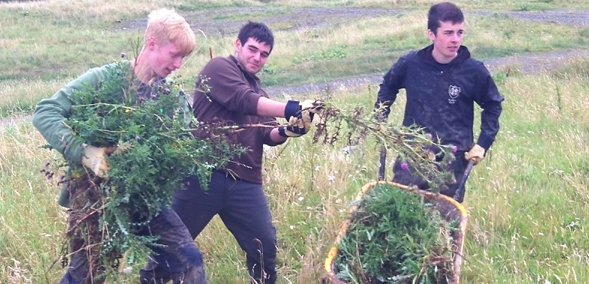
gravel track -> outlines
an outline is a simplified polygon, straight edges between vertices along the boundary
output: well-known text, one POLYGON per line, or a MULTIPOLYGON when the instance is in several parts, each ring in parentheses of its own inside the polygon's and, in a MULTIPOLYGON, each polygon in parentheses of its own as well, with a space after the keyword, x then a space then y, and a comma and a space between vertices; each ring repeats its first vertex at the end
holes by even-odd
MULTIPOLYGON (((266 23, 274 29, 283 31, 316 28, 342 24, 357 20, 383 16, 392 16, 413 10, 401 9, 361 8, 340 7, 334 8, 322 8, 318 7, 308 8, 281 8, 242 7, 238 8, 223 8, 207 11, 183 13, 183 15, 195 30, 200 30, 210 36, 234 36, 247 18, 266 23)), ((589 27, 589 10, 559 10, 537 11, 501 11, 471 10, 465 12, 466 16, 471 15, 484 15, 499 14, 531 21, 569 25, 577 27, 589 27)), ((146 19, 138 19, 122 23, 115 29, 119 30, 143 30, 146 24, 146 19)))

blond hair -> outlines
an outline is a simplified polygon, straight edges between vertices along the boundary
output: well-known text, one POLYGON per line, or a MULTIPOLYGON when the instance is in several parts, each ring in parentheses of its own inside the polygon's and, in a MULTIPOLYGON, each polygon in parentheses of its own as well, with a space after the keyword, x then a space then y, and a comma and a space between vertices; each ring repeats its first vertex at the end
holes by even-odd
POLYGON ((145 42, 152 36, 159 44, 168 42, 172 43, 178 47, 185 56, 189 55, 194 49, 196 45, 196 41, 194 33, 189 25, 184 18, 173 10, 162 8, 151 12, 148 17, 148 21, 144 36, 145 42))

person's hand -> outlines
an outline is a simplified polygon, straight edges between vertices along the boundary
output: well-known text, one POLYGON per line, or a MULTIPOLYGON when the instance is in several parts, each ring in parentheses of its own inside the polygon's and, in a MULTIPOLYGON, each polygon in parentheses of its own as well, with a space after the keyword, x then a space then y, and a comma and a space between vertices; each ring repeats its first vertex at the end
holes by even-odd
POLYGON ((106 160, 106 156, 110 154, 116 150, 116 147, 97 147, 89 145, 84 145, 84 153, 82 157, 82 164, 86 167, 90 169, 95 175, 102 178, 107 178, 108 164, 106 160))
POLYGON ((285 112, 284 116, 286 120, 290 122, 290 119, 293 117, 303 118, 304 115, 310 116, 307 118, 312 121, 313 117, 313 114, 323 107, 323 103, 320 102, 319 105, 315 105, 316 101, 314 100, 306 100, 301 102, 294 100, 289 100, 286 105, 285 112))
POLYGON ((291 137, 299 137, 306 134, 310 129, 311 125, 311 121, 305 121, 305 119, 295 117, 291 117, 287 125, 283 125, 278 127, 278 132, 280 136, 288 138, 291 137))
POLYGON ((485 149, 479 145, 477 144, 475 144, 471 149, 471 150, 466 153, 465 154, 465 159, 468 160, 473 160, 475 165, 482 161, 484 159, 485 149))

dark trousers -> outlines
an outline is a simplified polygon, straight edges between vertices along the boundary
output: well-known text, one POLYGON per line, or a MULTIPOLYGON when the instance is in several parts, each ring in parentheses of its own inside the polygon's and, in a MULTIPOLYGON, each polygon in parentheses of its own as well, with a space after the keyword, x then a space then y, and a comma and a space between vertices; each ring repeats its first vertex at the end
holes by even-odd
POLYGON ((258 283, 274 284, 277 278, 276 263, 277 244, 275 227, 272 223, 272 217, 262 185, 234 179, 223 172, 218 171, 213 173, 212 179, 206 191, 202 189, 197 178, 192 176, 186 180, 187 188, 184 190, 179 190, 175 193, 173 201, 173 208, 184 222, 192 237, 196 238, 217 213, 221 219, 246 254, 247 267, 253 282, 258 283))
MULTIPOLYGON (((152 262, 159 263, 158 270, 159 278, 154 278, 154 274, 149 271, 140 271, 141 283, 158 284, 172 280, 176 283, 206 284, 205 275, 203 267, 203 260, 202 256, 194 244, 193 240, 188 231, 180 219, 174 211, 168 208, 161 211, 139 234, 148 236, 159 235, 158 243, 164 245, 150 248, 154 251, 152 262)), ((89 273, 89 261, 83 238, 76 236, 71 241, 70 245, 71 257, 70 265, 67 272, 59 283, 62 284, 95 284, 104 283, 104 277, 98 277, 89 273)))
POLYGON ((175 284, 207 284, 205 275, 203 258, 200 252, 196 247, 194 240, 185 226, 174 210, 166 207, 157 217, 151 221, 149 225, 140 232, 144 235, 159 235, 158 243, 164 246, 150 247, 153 252, 150 258, 148 266, 140 271, 140 284, 161 284, 166 283, 171 280, 175 284))
MULTIPOLYGON (((413 167, 409 166, 405 169, 402 168, 402 161, 398 156, 393 166, 393 172, 394 176, 392 181, 398 183, 410 186, 416 186, 420 189, 429 190, 430 186, 427 181, 426 181, 416 173, 413 167)), ((458 181, 460 181, 463 175, 468 163, 464 158, 464 152, 455 152, 455 158, 449 165, 454 177, 454 182, 446 182, 439 190, 440 193, 453 198, 458 186, 458 181)), ((463 195, 461 200, 456 200, 461 203, 463 200, 463 195)))

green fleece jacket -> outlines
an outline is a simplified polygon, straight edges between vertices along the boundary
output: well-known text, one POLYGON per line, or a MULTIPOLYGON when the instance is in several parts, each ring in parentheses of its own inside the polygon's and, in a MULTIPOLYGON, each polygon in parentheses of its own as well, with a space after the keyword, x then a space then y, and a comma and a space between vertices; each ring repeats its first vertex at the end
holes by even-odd
MULTIPOLYGON (((58 91, 50 98, 41 100, 36 106, 33 118, 33 124, 47 141, 49 145, 63 155, 65 159, 73 163, 81 166, 82 157, 84 154, 83 142, 75 139, 73 133, 66 123, 71 114, 73 103, 69 97, 76 91, 85 89, 89 86, 99 89, 102 83, 111 79, 114 68, 120 68, 118 64, 130 64, 128 60, 121 63, 114 63, 90 69, 84 74, 69 83, 64 87, 58 91)), ((188 125, 192 118, 192 112, 187 98, 182 98, 180 112, 184 118, 185 123, 188 125)), ((60 205, 67 207, 68 200, 68 196, 63 187, 59 202, 60 205)), ((141 89, 151 92, 150 87, 141 89)))

